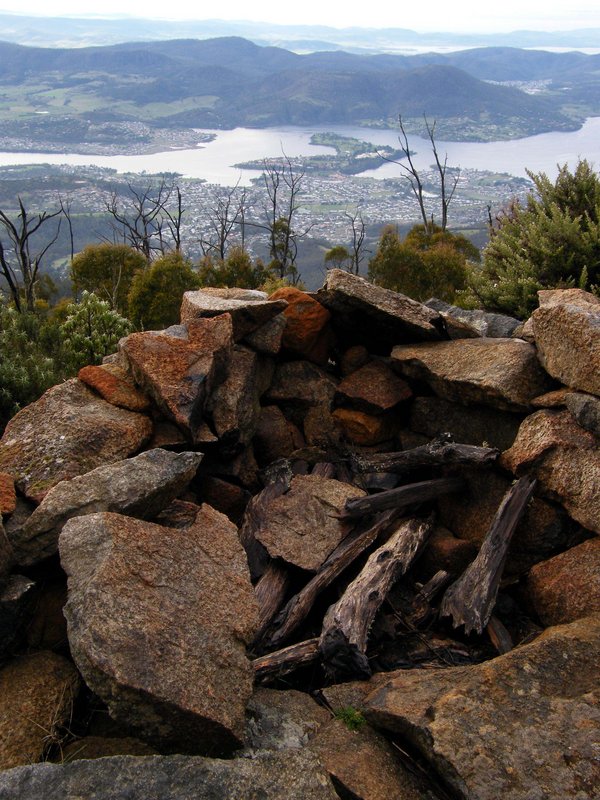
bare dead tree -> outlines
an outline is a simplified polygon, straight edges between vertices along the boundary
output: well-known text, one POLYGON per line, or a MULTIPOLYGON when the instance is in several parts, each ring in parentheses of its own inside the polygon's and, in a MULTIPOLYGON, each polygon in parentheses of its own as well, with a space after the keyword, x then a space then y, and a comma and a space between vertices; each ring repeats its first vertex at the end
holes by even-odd
POLYGON ((239 231, 241 235, 241 245, 243 250, 245 241, 245 234, 244 230, 247 200, 245 188, 238 192, 239 180, 236 185, 227 189, 216 190, 210 212, 209 230, 206 235, 201 238, 200 245, 204 255, 216 255, 219 260, 225 260, 234 231, 239 231))
POLYGON ((263 207, 264 223, 251 223, 255 227, 268 231, 271 264, 279 278, 291 278, 293 283, 297 283, 300 277, 295 264, 298 252, 298 242, 309 232, 311 225, 299 232, 294 226, 295 218, 300 207, 299 198, 305 173, 303 169, 296 168, 291 159, 284 154, 283 159, 277 162, 264 161, 263 180, 267 198, 263 207))
MULTIPOLYGON (((399 130, 398 142, 407 162, 391 158, 381 151, 378 151, 379 156, 386 161, 398 165, 407 179, 417 202, 425 231, 432 232, 434 224, 433 214, 429 217, 425 204, 423 180, 413 161, 406 130, 400 114, 398 118, 399 130)), ((440 182, 441 200, 441 230, 446 231, 448 219, 448 208, 453 197, 460 178, 460 169, 453 171, 452 179, 448 181, 447 153, 442 161, 439 155, 435 141, 435 134, 436 120, 431 125, 424 114, 424 122, 431 145, 440 182)))
POLYGON ((73 260, 74 254, 74 235, 71 212, 71 201, 68 197, 65 201, 59 194, 59 200, 60 208, 67 223, 69 231, 70 251, 70 259, 73 260))
POLYGON ((453 197, 460 178, 460 169, 454 171, 449 182, 447 178, 447 152, 443 161, 440 159, 435 142, 435 135, 436 119, 431 126, 424 114, 424 120, 428 135, 431 144, 440 181, 441 199, 442 212, 441 221, 441 227, 444 232, 447 228, 448 208, 453 197))
POLYGON ((361 213, 358 206, 354 213, 344 212, 345 217, 349 220, 352 232, 351 256, 351 272, 358 275, 360 271, 360 266, 365 256, 364 249, 365 231, 365 224, 361 213))
POLYGON ((158 184, 150 182, 139 189, 128 181, 128 203, 121 203, 117 192, 113 192, 110 199, 105 204, 106 211, 113 217, 113 231, 122 241, 143 254, 149 262, 157 254, 163 254, 172 248, 179 252, 181 245, 181 221, 183 212, 180 189, 162 179, 158 184), (175 201, 175 208, 171 209, 173 197, 175 201))
POLYGON ((64 212, 62 207, 51 213, 46 212, 30 215, 19 196, 18 200, 19 212, 14 220, 0 209, 0 236, 4 235, 6 243, 0 237, 0 274, 5 278, 12 299, 17 311, 33 311, 35 307, 36 292, 39 270, 43 259, 59 237, 64 212), (37 234, 53 220, 57 222, 49 237, 36 247, 37 234))

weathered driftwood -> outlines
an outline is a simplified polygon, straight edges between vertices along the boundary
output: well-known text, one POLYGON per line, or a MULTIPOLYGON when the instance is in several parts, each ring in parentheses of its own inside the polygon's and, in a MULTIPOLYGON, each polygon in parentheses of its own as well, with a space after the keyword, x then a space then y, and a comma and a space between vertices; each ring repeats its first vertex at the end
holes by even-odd
POLYGON ((475 466, 486 466, 493 463, 499 457, 499 450, 492 448, 481 447, 453 442, 449 434, 442 434, 425 445, 403 451, 365 456, 358 454, 352 454, 351 461, 356 471, 362 473, 376 472, 403 473, 422 467, 455 464, 475 466))
POLYGON ((410 612, 407 618, 407 622, 413 626, 417 627, 427 620, 432 613, 431 603, 434 598, 451 580, 451 574, 441 569, 421 588, 414 598, 410 612))
POLYGON ((276 561, 272 561, 265 571, 255 587, 255 592, 259 608, 259 627, 256 639, 260 638, 262 634, 282 605, 290 583, 288 570, 276 561))
POLYGON ((256 678, 260 678, 270 675, 283 675, 293 671, 301 666, 309 663, 317 659, 319 655, 319 638, 313 638, 254 659, 252 663, 256 678))
POLYGON ((394 508, 399 509, 407 506, 432 500, 442 495, 463 490, 466 485, 462 478, 452 477, 431 480, 410 484, 376 494, 361 498, 350 500, 346 502, 342 516, 345 518, 362 516, 394 508))
POLYGON ((330 462, 320 462, 315 464, 311 471, 311 474, 314 475, 326 478, 331 478, 335 479, 337 475, 336 465, 330 462))
POLYGON ((479 554, 458 580, 449 587, 444 596, 440 610, 441 616, 451 616, 455 628, 464 625, 467 634, 475 630, 480 634, 489 622, 495 602, 500 581, 511 539, 531 497, 536 484, 535 479, 525 476, 517 481, 505 495, 482 545, 479 554))
POLYGON ((289 481, 284 476, 269 484, 258 494, 253 497, 247 505, 241 527, 239 532, 240 540, 246 552, 251 576, 254 582, 261 577, 270 563, 270 557, 266 549, 257 539, 255 535, 264 523, 269 512, 269 507, 273 500, 289 490, 289 481))
POLYGON ((275 621, 273 633, 265 637, 264 649, 277 648, 292 634, 307 616, 319 594, 337 578, 351 563, 373 543, 382 532, 392 524, 397 515, 397 511, 393 510, 381 514, 367 525, 360 526, 350 533, 332 552, 315 575, 303 589, 290 600, 275 621))
POLYGON ((334 673, 342 673, 360 677, 370 677, 371 671, 366 654, 368 634, 375 615, 392 587, 419 555, 433 529, 432 520, 409 519, 401 522, 386 543, 371 554, 365 566, 355 580, 350 583, 340 600, 330 607, 324 619, 319 646, 325 666, 334 673))

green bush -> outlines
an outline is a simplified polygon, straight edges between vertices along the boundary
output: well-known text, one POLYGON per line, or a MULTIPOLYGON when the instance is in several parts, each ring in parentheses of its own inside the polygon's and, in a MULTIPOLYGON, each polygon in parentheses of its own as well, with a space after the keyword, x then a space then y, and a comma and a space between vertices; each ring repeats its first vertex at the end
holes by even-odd
POLYGON ((134 275, 145 270, 148 263, 143 255, 129 246, 104 243, 86 246, 82 251, 74 256, 71 265, 71 278, 76 295, 83 290, 94 293, 101 299, 109 302, 110 306, 122 314, 127 314, 127 298, 134 275))
POLYGON ((537 306, 537 293, 539 289, 578 287, 592 292, 600 281, 600 178, 587 161, 581 160, 572 174, 564 164, 554 183, 544 174, 528 173, 534 184, 535 191, 529 195, 524 205, 514 201, 500 216, 484 253, 482 270, 474 270, 469 282, 471 290, 484 307, 526 319, 537 306))
POLYGON ((254 265, 251 257, 241 246, 232 247, 224 261, 214 259, 210 256, 205 256, 200 263, 199 278, 201 286, 210 287, 234 287, 248 289, 256 289, 269 277, 269 271, 259 259, 254 265))
POLYGON ((386 226, 382 232, 376 253, 369 263, 369 278, 376 284, 401 293, 423 302, 433 296, 448 302, 454 302, 458 291, 465 289, 468 275, 467 257, 476 258, 479 252, 463 235, 446 232, 436 227, 428 233, 423 225, 413 227, 403 241, 394 226, 386 226))
POLYGON ((108 302, 100 299, 95 294, 84 291, 79 303, 73 303, 65 310, 65 320, 59 327, 66 367, 74 375, 81 367, 92 364, 99 364, 105 356, 116 352, 118 341, 132 331, 133 325, 111 308, 108 302))
POLYGON ((147 330, 162 329, 179 322, 180 307, 184 292, 199 288, 200 284, 199 276, 193 270, 190 262, 178 253, 169 253, 156 260, 146 271, 137 273, 133 279, 129 295, 129 317, 139 328, 147 330))

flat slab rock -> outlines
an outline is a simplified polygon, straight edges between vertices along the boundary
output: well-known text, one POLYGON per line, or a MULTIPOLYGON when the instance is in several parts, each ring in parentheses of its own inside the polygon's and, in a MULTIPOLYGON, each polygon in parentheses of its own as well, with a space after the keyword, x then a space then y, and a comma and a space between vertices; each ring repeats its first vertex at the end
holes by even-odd
POLYGON ((63 526, 69 518, 105 511, 115 512, 145 519, 154 517, 186 488, 202 459, 202 454, 190 452, 175 453, 160 449, 154 449, 134 457, 103 466, 68 481, 63 481, 51 489, 20 530, 12 533, 10 541, 14 549, 17 563, 24 565, 32 565, 55 553, 58 548, 58 538, 63 526))
POLYGON ((231 315, 234 339, 237 341, 250 334, 282 312, 288 306, 284 299, 267 300, 267 296, 264 292, 250 291, 233 293, 219 289, 210 291, 202 290, 184 292, 180 315, 181 322, 186 323, 197 318, 208 318, 227 313, 231 315))
POLYGON ((387 355, 395 344, 407 342, 435 341, 448 338, 444 323, 439 313, 404 295, 377 286, 360 277, 338 269, 328 270, 325 284, 316 295, 317 300, 332 312, 334 325, 340 331, 341 340, 348 344, 365 344, 369 352, 387 355))
POLYGON ((571 517, 590 530, 600 533, 600 457, 597 437, 579 426, 568 411, 541 410, 527 417, 521 425, 516 439, 511 448, 501 455, 501 465, 518 475, 529 473, 538 479, 540 488, 548 495, 560 501, 571 517))
POLYGON ((540 292, 540 308, 536 309, 532 316, 533 330, 540 359, 547 372, 569 387, 600 396, 600 299, 580 290, 556 290, 547 292, 540 292))
POLYGON ((379 678, 384 681, 365 700, 366 716, 375 726, 404 735, 423 755, 459 796, 475 800, 512 800, 556 798, 563 800, 587 800, 598 796, 600 772, 594 740, 600 728, 600 710, 598 706, 598 675, 600 671, 600 618, 598 614, 570 624, 549 629, 530 644, 522 646, 505 655, 476 666, 429 670, 399 671, 379 678))
POLYGON ((253 672, 245 651, 258 626, 258 610, 237 528, 225 517, 207 505, 201 507, 192 526, 184 529, 168 528, 116 514, 103 513, 72 519, 65 525, 59 541, 62 566, 68 574, 69 597, 65 609, 71 653, 89 687, 107 703, 112 718, 134 728, 139 736, 166 751, 216 754, 229 752, 241 744, 244 730, 244 709, 252 692, 253 672))
POLYGON ((39 503, 51 488, 60 482, 86 473, 102 465, 112 463, 133 455, 141 449, 152 433, 152 423, 147 416, 117 407, 98 397, 76 378, 49 389, 40 399, 23 409, 10 420, 0 443, 0 469, 13 475, 17 488, 28 498, 39 503))
POLYGON ((95 800, 215 800, 314 800, 339 800, 326 772, 314 755, 306 750, 292 750, 281 753, 266 753, 251 759, 222 760, 178 755, 142 757, 120 756, 95 760, 81 760, 61 765, 46 764, 23 767, 0 774, 0 800, 31 800, 35 798, 55 798, 95 800))
POLYGON ((521 411, 529 409, 533 398, 549 390, 553 383, 540 366, 534 346, 520 339, 490 339, 482 338, 394 347, 392 357, 403 375, 426 381, 439 397, 467 404, 482 404, 505 410, 521 411))
POLYGON ((272 499, 265 509, 259 527, 254 531, 254 535, 274 558, 278 557, 307 570, 316 571, 329 554, 348 532, 348 523, 337 518, 347 500, 365 496, 365 492, 357 487, 336 480, 313 476, 298 476, 292 478, 289 491, 272 499))

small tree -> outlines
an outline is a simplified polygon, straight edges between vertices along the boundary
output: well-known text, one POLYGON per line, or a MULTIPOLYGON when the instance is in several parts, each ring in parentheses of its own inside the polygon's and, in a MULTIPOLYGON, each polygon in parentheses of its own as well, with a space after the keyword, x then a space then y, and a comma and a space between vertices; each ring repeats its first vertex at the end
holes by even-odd
POLYGON ((135 272, 143 271, 147 266, 147 261, 141 253, 126 245, 104 243, 86 246, 84 250, 74 256, 71 265, 71 278, 76 295, 83 290, 94 293, 99 297, 109 302, 111 308, 122 314, 127 314, 127 298, 135 272))
POLYGON ((169 253, 157 259, 146 271, 137 273, 134 277, 129 294, 129 317, 139 327, 145 329, 161 329, 179 322, 179 314, 182 298, 185 291, 199 288, 200 282, 198 274, 193 271, 191 263, 179 253, 169 253))
POLYGON ((428 235, 422 226, 415 226, 402 241, 394 226, 386 226, 382 232, 376 253, 369 263, 369 277, 375 283, 389 289, 400 292, 420 301, 424 301, 433 296, 448 302, 454 302, 457 293, 465 288, 468 275, 468 270, 466 253, 473 249, 478 257, 477 249, 461 234, 452 234, 437 227, 428 235))
POLYGON ((352 255, 346 247, 342 245, 336 245, 330 249, 325 253, 324 260, 325 266, 328 268, 336 268, 343 269, 345 265, 352 265, 352 255))
POLYGON ((237 246, 230 249, 225 259, 221 261, 205 256, 201 261, 198 275, 201 286, 220 287, 234 287, 250 289, 257 289, 269 276, 269 271, 259 259, 254 265, 248 252, 237 246))
POLYGON ((528 172, 535 188, 524 204, 513 201, 504 212, 499 214, 491 231, 490 241, 485 250, 482 269, 473 271, 469 286, 481 304, 488 308, 525 318, 537 307, 537 293, 540 289, 576 286, 592 291, 600 282, 600 178, 587 161, 581 160, 573 173, 563 164, 554 183, 543 173, 535 174, 528 172))
POLYGON ((13 303, 17 311, 34 311, 39 271, 43 260, 59 237, 62 217, 65 213, 63 206, 53 212, 44 212, 32 215, 27 210, 19 196, 18 201, 19 213, 13 218, 0 209, 0 274, 4 277, 13 303), (40 234, 49 228, 50 232, 47 237, 40 238, 40 234))
POLYGON ((84 291, 79 303, 72 303, 66 310, 65 321, 60 325, 60 329, 66 363, 75 371, 86 365, 100 363, 103 357, 115 352, 119 340, 132 331, 132 324, 111 308, 108 302, 102 300, 92 293, 84 291))

